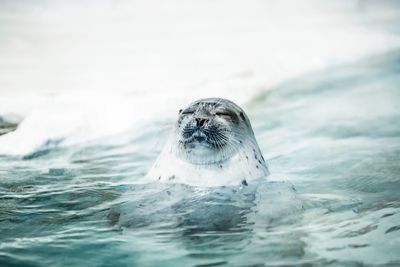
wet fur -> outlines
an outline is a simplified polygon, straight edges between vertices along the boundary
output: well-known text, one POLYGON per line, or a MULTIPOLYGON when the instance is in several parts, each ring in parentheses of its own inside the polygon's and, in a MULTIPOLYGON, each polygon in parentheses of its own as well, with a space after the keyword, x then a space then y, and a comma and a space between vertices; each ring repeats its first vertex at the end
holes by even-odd
POLYGON ((202 186, 215 186, 240 184, 245 185, 251 180, 269 175, 267 166, 256 141, 249 119, 242 109, 234 103, 228 100, 219 98, 209 98, 196 101, 184 109, 179 111, 179 116, 168 142, 148 174, 147 178, 163 181, 171 181, 202 186))

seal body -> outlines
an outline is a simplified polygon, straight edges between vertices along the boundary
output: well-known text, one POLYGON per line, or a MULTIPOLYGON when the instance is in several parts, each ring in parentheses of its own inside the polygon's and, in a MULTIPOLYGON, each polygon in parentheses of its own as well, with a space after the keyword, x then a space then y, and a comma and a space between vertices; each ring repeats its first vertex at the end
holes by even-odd
POLYGON ((174 182, 206 187, 217 186, 236 185, 241 184, 246 185, 249 181, 269 175, 268 168, 257 143, 248 117, 240 107, 229 100, 218 98, 199 99, 187 107, 179 111, 179 117, 165 146, 147 175, 146 179, 158 180, 162 182, 174 182))

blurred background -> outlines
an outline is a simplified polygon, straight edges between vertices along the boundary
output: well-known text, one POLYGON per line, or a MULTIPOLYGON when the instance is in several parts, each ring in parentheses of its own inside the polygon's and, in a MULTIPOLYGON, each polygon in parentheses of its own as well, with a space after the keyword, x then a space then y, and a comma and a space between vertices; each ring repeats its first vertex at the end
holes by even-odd
POLYGON ((67 135, 72 143, 115 133, 131 128, 141 120, 152 120, 161 114, 173 117, 181 107, 198 98, 217 96, 228 98, 242 105, 262 91, 266 91, 288 79, 318 70, 324 70, 330 67, 353 62, 369 56, 397 49, 400 45, 400 2, 393 0, 281 1, 269 0, 234 1, 215 0, 193 1, 172 0, 168 1, 87 0, 79 1, 54 1, 0 0, 0 117, 12 125, 25 118, 25 125, 16 131, 29 131, 29 141, 23 133, 0 137, 0 152, 18 154, 30 152, 50 138, 63 138, 67 135))

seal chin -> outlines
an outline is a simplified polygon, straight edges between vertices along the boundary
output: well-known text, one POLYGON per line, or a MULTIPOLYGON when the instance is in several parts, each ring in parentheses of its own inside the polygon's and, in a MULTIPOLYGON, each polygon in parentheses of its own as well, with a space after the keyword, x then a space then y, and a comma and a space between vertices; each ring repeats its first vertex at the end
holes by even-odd
POLYGON ((212 158, 215 153, 214 149, 209 147, 209 146, 204 144, 195 142, 196 143, 192 143, 190 148, 185 149, 184 153, 186 153, 188 159, 189 158, 192 163, 197 164, 206 164, 210 163, 210 159, 212 158))
POLYGON ((188 140, 183 141, 181 146, 180 151, 181 158, 184 158, 193 164, 199 165, 206 164, 210 164, 215 162, 215 156, 217 152, 215 146, 207 140, 205 136, 199 134, 199 135, 194 136, 188 140))
POLYGON ((195 130, 191 136, 186 140, 185 141, 186 144, 199 144, 206 145, 209 143, 207 139, 207 136, 202 130, 198 129, 196 130, 195 130))
POLYGON ((189 142, 185 142, 184 144, 184 148, 185 150, 192 149, 199 149, 204 148, 213 149, 212 145, 209 143, 204 139, 195 139, 189 142))

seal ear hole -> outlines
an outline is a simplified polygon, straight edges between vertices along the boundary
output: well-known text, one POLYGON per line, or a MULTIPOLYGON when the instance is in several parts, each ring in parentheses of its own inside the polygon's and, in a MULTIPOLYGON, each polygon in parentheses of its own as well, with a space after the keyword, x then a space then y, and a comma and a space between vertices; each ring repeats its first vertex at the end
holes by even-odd
POLYGON ((179 115, 182 111, 182 110, 181 108, 178 113, 179 115))
POLYGON ((240 112, 240 117, 245 121, 246 120, 243 112, 240 112))

